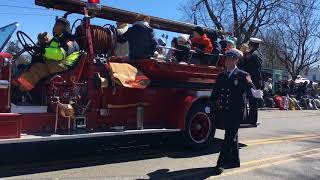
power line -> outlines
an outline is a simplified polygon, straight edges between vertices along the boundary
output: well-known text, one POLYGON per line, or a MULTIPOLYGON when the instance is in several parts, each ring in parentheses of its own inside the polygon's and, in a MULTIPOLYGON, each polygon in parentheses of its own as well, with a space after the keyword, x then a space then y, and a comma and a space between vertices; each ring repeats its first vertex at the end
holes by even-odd
POLYGON ((34 16, 49 16, 54 17, 58 15, 54 15, 42 14, 38 14, 24 13, 9 13, 3 12, 5 13, 1 12, 0 13, 2 15, 19 15, 34 16))
POLYGON ((41 10, 46 10, 48 9, 33 7, 22 6, 12 5, 0 5, 0 7, 4 7, 15 8, 30 9, 41 10))

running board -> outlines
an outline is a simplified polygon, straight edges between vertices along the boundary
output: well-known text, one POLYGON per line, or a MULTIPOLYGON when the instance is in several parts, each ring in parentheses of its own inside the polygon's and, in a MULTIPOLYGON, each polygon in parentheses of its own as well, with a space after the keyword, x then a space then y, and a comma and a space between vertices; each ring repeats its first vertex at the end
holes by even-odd
POLYGON ((144 134, 165 133, 170 133, 182 131, 179 129, 145 129, 143 130, 130 130, 119 132, 98 132, 94 133, 76 134, 67 135, 51 134, 26 135, 22 134, 21 138, 9 139, 0 139, 0 145, 3 144, 9 144, 26 143, 39 142, 56 141, 67 140, 84 139, 88 138, 109 137, 114 136, 135 135, 144 134))
POLYGON ((9 112, 14 113, 47 113, 47 108, 49 107, 45 106, 19 106, 12 103, 11 104, 11 111, 9 112))

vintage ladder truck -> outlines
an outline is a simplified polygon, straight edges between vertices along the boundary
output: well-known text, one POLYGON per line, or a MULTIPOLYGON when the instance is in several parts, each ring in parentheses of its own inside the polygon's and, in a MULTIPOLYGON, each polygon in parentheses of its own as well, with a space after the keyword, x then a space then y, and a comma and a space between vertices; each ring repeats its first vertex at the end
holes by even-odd
MULTIPOLYGON (((15 58, 11 54, 0 52, 0 145, 9 144, 41 142, 45 141, 84 140, 92 138, 119 136, 154 133, 181 133, 181 137, 186 144, 196 149, 203 148, 213 142, 216 129, 223 129, 223 121, 212 111, 210 115, 205 112, 205 107, 218 73, 223 70, 223 57, 219 59, 215 66, 202 66, 190 64, 181 64, 155 59, 157 58, 134 60, 130 60, 126 57, 116 57, 112 55, 116 40, 115 28, 111 25, 101 26, 89 24, 92 18, 98 18, 131 23, 138 14, 136 13, 100 5, 98 0, 90 0, 86 2, 75 0, 35 0, 35 4, 43 7, 66 11, 66 15, 73 13, 83 14, 84 18, 78 20, 80 25, 76 27, 74 35, 81 48, 81 55, 76 65, 67 71, 50 76, 40 81, 35 89, 28 93, 37 99, 37 103, 32 105, 20 105, 13 103, 14 95, 12 82, 14 78, 13 71, 15 58)), ((151 26, 156 29, 190 34, 195 25, 155 17, 151 17, 151 26)), ((1 42, 0 46, 2 50, 18 27, 16 22, 0 29, 1 42)), ((23 47, 37 45, 24 33, 18 30, 17 37, 23 47)), ((244 121, 241 127, 256 127, 256 124, 249 124, 244 121)))

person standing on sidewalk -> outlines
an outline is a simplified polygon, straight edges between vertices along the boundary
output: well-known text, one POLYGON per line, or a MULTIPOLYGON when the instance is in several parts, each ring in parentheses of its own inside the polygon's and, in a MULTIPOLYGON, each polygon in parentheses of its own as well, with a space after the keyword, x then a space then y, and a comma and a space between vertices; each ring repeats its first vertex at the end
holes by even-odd
POLYGON ((260 90, 255 90, 255 86, 252 82, 250 75, 248 73, 237 68, 237 63, 239 59, 243 54, 242 52, 236 49, 232 49, 225 52, 226 59, 225 62, 226 71, 219 74, 208 103, 208 105, 205 109, 206 113, 210 113, 216 103, 219 104, 219 113, 221 113, 221 116, 224 121, 225 135, 224 141, 215 170, 217 174, 221 174, 225 168, 233 168, 240 167, 239 151, 238 136, 238 131, 240 124, 244 120, 245 100, 246 93, 257 98, 262 98, 264 93, 260 90))

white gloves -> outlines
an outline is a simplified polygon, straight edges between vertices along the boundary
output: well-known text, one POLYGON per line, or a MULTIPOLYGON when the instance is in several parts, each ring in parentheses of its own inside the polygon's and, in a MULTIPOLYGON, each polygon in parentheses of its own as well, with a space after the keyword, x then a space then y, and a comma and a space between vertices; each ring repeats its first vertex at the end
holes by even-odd
POLYGON ((256 90, 252 88, 251 87, 251 92, 253 96, 254 97, 260 99, 264 98, 263 97, 263 91, 261 90, 256 90))
POLYGON ((211 112, 210 107, 206 106, 205 109, 205 113, 210 114, 211 112))

